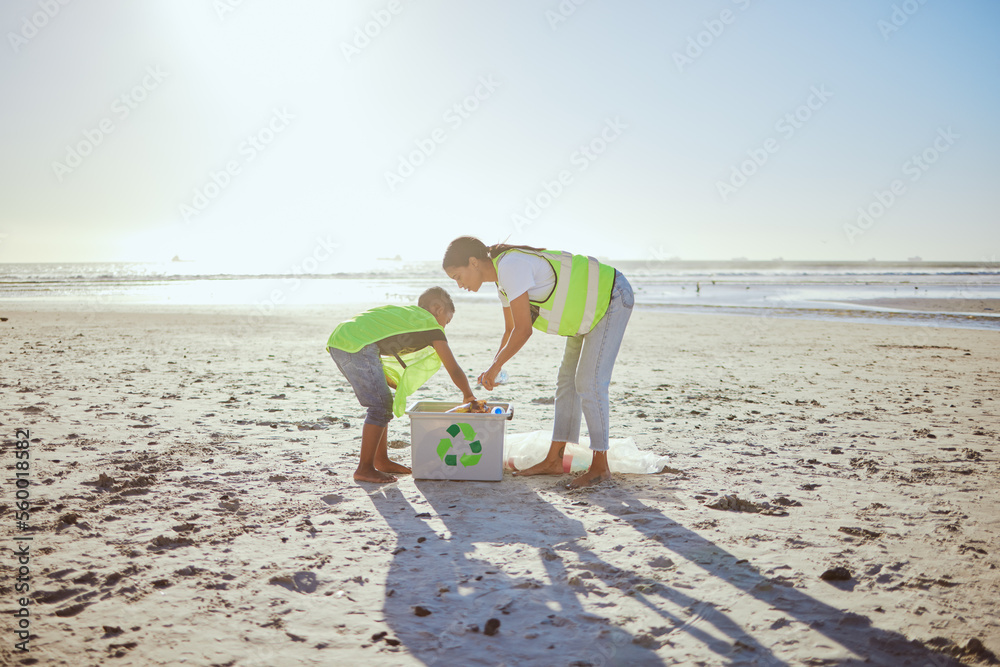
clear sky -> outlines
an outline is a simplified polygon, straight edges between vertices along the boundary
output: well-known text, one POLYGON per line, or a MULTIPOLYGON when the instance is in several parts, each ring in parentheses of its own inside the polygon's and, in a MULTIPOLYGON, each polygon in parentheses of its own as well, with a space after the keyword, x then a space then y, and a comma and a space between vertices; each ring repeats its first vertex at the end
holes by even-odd
POLYGON ((614 258, 885 260, 907 259, 983 261, 1000 257, 1000 3, 990 0, 646 0, 378 0, 361 2, 234 0, 5 0, 0 9, 0 147, 0 262, 194 259, 281 270, 310 258, 332 272, 381 258, 436 259, 457 234, 551 247, 614 258))

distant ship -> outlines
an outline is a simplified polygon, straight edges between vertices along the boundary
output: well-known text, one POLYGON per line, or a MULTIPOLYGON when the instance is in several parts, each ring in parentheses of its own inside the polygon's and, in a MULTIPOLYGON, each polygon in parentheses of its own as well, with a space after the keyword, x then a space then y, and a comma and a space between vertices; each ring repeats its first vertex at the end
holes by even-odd
POLYGON ((379 261, 402 261, 402 260, 401 256, 397 254, 393 257, 389 258, 390 257, 380 257, 376 259, 379 261))
POLYGON ((919 262, 923 261, 921 256, 913 256, 912 257, 908 257, 908 261, 913 262, 919 262))

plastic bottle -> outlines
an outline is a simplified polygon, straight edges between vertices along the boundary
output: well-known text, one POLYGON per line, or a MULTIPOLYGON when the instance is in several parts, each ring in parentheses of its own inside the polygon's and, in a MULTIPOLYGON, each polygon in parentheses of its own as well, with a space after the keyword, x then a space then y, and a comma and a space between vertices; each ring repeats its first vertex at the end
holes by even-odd
MULTIPOLYGON (((494 381, 494 385, 504 384, 508 381, 509 377, 508 373, 505 369, 501 369, 501 371, 497 375, 494 381)), ((481 383, 477 383, 477 388, 482 386, 481 383)))

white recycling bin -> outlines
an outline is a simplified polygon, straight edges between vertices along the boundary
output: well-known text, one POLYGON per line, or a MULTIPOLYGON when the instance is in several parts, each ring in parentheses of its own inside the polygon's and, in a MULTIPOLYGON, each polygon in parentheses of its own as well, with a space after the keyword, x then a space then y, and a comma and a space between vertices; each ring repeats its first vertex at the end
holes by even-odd
POLYGON ((430 401, 420 401, 409 406, 406 412, 411 421, 411 460, 412 476, 417 479, 500 481, 503 475, 503 455, 506 424, 514 415, 510 404, 486 402, 489 409, 501 408, 501 413, 448 413, 447 410, 458 407, 460 403, 430 401))

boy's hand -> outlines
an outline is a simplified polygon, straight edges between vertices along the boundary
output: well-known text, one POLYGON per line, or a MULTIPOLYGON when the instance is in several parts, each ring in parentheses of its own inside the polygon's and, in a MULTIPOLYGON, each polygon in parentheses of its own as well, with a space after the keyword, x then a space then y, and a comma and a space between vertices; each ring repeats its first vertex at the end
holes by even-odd
POLYGON ((467 404, 476 401, 476 399, 473 395, 469 394, 470 395, 465 395, 463 398, 463 404, 467 404))

